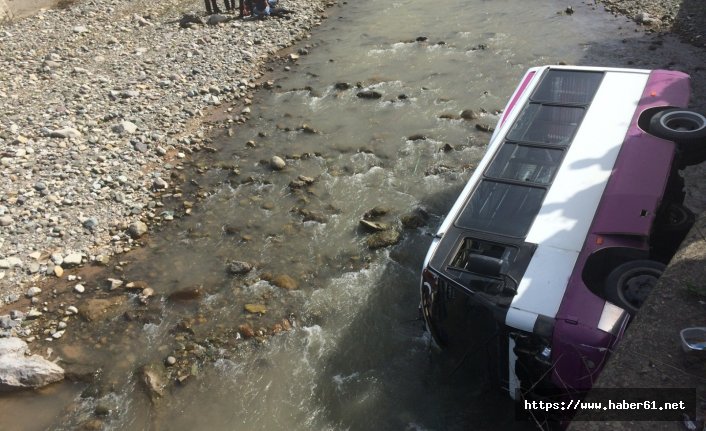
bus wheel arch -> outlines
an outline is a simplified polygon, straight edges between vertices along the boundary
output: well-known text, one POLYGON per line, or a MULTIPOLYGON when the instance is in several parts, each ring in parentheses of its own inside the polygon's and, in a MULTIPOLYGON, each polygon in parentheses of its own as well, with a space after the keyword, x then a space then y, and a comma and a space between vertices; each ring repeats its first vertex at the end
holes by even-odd
POLYGON ((647 259, 649 258, 649 252, 642 249, 627 247, 606 247, 596 251, 589 256, 584 266, 582 273, 582 280, 591 292, 605 299, 605 291, 604 287, 606 279, 613 269, 629 261, 647 259))
POLYGON ((604 287, 606 299, 624 309, 632 315, 636 313, 656 285, 658 280, 666 268, 665 264, 653 260, 641 259, 639 260, 633 260, 622 264, 613 269, 606 279, 604 287))

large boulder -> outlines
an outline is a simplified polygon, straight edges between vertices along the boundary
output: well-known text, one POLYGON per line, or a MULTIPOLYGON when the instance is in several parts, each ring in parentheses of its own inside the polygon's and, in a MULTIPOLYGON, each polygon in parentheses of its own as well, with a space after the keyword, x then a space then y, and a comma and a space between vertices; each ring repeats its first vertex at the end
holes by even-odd
POLYGON ((61 380, 64 378, 64 370, 56 364, 45 359, 38 355, 27 356, 28 348, 27 344, 23 340, 13 337, 0 339, 0 391, 8 391, 42 387, 61 380))

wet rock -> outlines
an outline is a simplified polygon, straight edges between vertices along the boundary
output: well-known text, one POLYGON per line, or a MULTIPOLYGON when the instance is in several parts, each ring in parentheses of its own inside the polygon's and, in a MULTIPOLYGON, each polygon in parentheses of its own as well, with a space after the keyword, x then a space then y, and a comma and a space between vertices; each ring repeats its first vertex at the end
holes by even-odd
POLYGON ((167 299, 170 301, 191 301, 199 299, 203 296, 203 291, 200 286, 198 287, 191 287, 175 291, 168 295, 167 299))
POLYGON ((266 306, 262 304, 245 304, 244 308, 248 313, 255 314, 265 314, 267 310, 266 306))
POLYGON ((283 159, 278 156, 273 156, 270 161, 270 164, 271 168, 277 171, 281 171, 282 170, 286 167, 286 163, 283 159))
POLYGON ((227 269, 229 273, 239 275, 245 274, 251 271, 253 267, 250 263, 242 261, 231 261, 227 263, 227 269))
POLYGON ((108 278, 107 280, 109 283, 109 290, 114 290, 122 286, 124 282, 122 280, 118 279, 108 278))
POLYGON ((564 11, 565 14, 568 15, 572 15, 574 12, 574 10, 572 6, 568 6, 564 11))
POLYGON ((357 98, 368 99, 379 99, 382 97, 382 93, 379 92, 374 90, 364 90, 357 93, 356 94, 357 98))
POLYGON ((126 302, 127 298, 124 295, 111 298, 91 298, 86 300, 81 307, 80 312, 81 317, 88 321, 94 322, 104 320, 109 320, 122 313, 122 305, 126 302))
POLYGON ((318 130, 309 125, 305 123, 301 126, 300 130, 305 133, 310 134, 318 134, 319 132, 318 130))
POLYGON ((81 284, 76 284, 74 287, 74 291, 78 293, 84 293, 85 291, 85 287, 81 284))
POLYGON ((381 217, 386 215, 392 211, 391 208, 381 206, 377 206, 367 211, 363 216, 363 219, 368 220, 374 220, 381 217))
POLYGON ((164 394, 165 382, 165 371, 162 365, 155 364, 151 364, 143 367, 138 371, 138 377, 153 404, 157 404, 164 394))
POLYGON ((474 111, 475 110, 470 109, 466 109, 461 112, 460 117, 465 120, 474 120, 479 118, 479 114, 474 111))
POLYGON ((105 422, 99 419, 91 419, 81 424, 80 430, 83 431, 100 431, 104 430, 105 426, 105 422))
POLYGON ((165 365, 167 366, 171 366, 175 365, 177 361, 175 357, 173 356, 168 356, 165 360, 165 365))
POLYGON ((255 336, 255 332, 250 324, 246 323, 245 324, 241 324, 238 328, 239 333, 241 334, 243 338, 251 338, 255 336))
POLYGON ((299 287, 297 283, 291 276, 284 274, 282 274, 277 276, 272 280, 272 284, 278 287, 288 290, 295 290, 299 287))
POLYGON ((350 89, 352 86, 350 83, 346 82, 336 82, 338 83, 334 84, 334 88, 337 90, 342 91, 350 89))
POLYGON ((495 129, 491 126, 487 124, 476 124, 475 127, 477 130, 489 133, 493 133, 495 129))
POLYGON ((94 414, 97 416, 107 416, 111 413, 111 409, 109 405, 102 403, 98 403, 94 409, 94 414))
POLYGON ((369 236, 366 240, 367 246, 371 249, 375 249, 387 247, 398 243, 401 238, 401 234, 399 230, 394 228, 383 231, 377 232, 369 236))
POLYGON ((133 281, 126 284, 124 288, 131 290, 138 290, 142 291, 143 290, 149 286, 147 282, 140 280, 136 280, 138 281, 133 281))
POLYGON ((438 118, 443 119, 453 120, 457 120, 461 118, 459 115, 451 113, 441 113, 438 118))
POLYGON ((318 223, 322 223, 322 224, 327 222, 327 217, 322 213, 317 211, 313 211, 301 208, 297 208, 293 210, 304 218, 301 221, 306 222, 313 221, 318 223))
POLYGON ((411 141, 426 140, 427 138, 427 136, 423 134, 419 133, 420 134, 414 134, 408 137, 407 136, 407 140, 411 141))
POLYGON ((310 185, 314 183, 315 181, 315 179, 307 176, 302 175, 298 175, 298 180, 306 184, 306 185, 310 185))
POLYGON ((29 350, 26 342, 16 337, 0 338, 0 391, 8 391, 31 388, 38 388, 64 379, 64 370, 56 364, 45 359, 38 355, 26 356, 29 350))
POLYGON ((135 221, 129 225, 127 232, 133 239, 136 239, 147 233, 148 229, 147 225, 141 221, 135 221))
POLYGON ((413 229, 421 227, 426 225, 429 219, 429 215, 425 209, 421 208, 416 208, 408 213, 400 217, 400 220, 403 226, 408 229, 413 229))
POLYGON ((359 221, 360 225, 370 231, 383 231, 387 229, 389 229, 389 225, 388 225, 384 223, 371 221, 363 219, 359 221))

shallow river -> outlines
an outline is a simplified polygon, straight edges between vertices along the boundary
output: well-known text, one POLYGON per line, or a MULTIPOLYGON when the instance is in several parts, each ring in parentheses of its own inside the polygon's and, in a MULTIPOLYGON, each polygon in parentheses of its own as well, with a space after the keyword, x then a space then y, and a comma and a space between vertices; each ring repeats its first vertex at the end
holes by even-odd
POLYGON ((296 63, 276 63, 267 77, 275 86, 257 93, 248 124, 213 136, 216 153, 196 155, 193 164, 203 172, 186 179, 211 192, 191 212, 157 233, 142 251, 125 256, 126 264, 94 275, 93 286, 109 277, 146 281, 157 293, 143 307, 132 294, 116 316, 103 322, 71 326, 54 352, 79 368, 102 369, 90 382, 66 382, 39 392, 0 398, 0 429, 71 430, 81 426, 120 430, 420 430, 533 429, 529 423, 515 423, 513 405, 498 390, 481 343, 457 362, 432 351, 417 314, 419 271, 430 237, 483 153, 489 134, 476 128, 477 124, 493 125, 524 71, 531 66, 558 62, 643 67, 666 66, 670 60, 664 53, 645 63, 644 51, 669 49, 655 44, 633 25, 586 4, 574 4, 574 15, 562 14, 567 2, 538 0, 396 0, 387 2, 359 0, 331 7, 328 20, 296 48, 304 51, 296 63), (402 230, 402 240, 395 246, 369 251, 359 220, 375 206, 388 211, 379 221, 394 225, 404 214, 428 215, 421 227, 402 230), (160 366, 168 355, 176 357, 183 383, 167 385, 164 395, 151 403, 135 370, 148 363, 160 366), (255 332, 290 325, 293 329, 271 337, 239 338, 245 323, 255 332), (228 273, 227 261, 249 261, 255 268, 245 276, 228 273), (268 161, 276 154, 288 161, 284 171, 273 172, 268 161), (357 85, 382 94, 379 99, 356 98, 357 85), (290 291, 273 284, 284 273, 298 286, 290 291), (265 305, 264 315, 245 313, 244 304, 265 305), (480 118, 469 120, 458 117, 463 110, 474 110, 480 118), (301 174, 314 180, 313 184, 293 184, 301 174))

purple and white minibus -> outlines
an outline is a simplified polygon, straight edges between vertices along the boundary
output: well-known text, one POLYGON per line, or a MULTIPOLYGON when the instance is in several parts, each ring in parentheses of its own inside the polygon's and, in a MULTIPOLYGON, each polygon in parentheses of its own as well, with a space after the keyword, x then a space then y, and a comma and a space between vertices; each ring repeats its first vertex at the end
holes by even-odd
POLYGON ((487 152, 436 233, 424 262, 421 284, 421 313, 436 345, 466 354, 491 351, 501 385, 515 400, 541 388, 570 391, 589 389, 624 329, 649 292, 695 219, 684 203, 683 181, 678 170, 706 159, 706 117, 686 109, 690 92, 688 75, 675 71, 563 66, 546 66, 529 69, 511 98, 490 141, 487 152))

